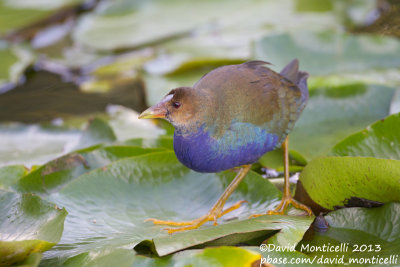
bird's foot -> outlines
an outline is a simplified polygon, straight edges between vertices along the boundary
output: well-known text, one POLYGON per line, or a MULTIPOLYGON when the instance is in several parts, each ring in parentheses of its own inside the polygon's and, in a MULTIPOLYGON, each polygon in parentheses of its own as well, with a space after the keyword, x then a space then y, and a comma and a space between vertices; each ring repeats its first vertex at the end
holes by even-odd
POLYGON ((271 210, 267 211, 267 214, 270 215, 283 215, 289 204, 292 204, 293 207, 306 211, 309 216, 313 214, 311 209, 310 208, 294 199, 291 195, 289 195, 283 197, 279 205, 273 210, 271 210))
POLYGON ((144 221, 150 221, 157 225, 180 226, 175 228, 165 228, 168 232, 170 234, 177 232, 189 230, 196 229, 208 221, 214 221, 214 225, 217 225, 217 219, 230 212, 240 207, 242 203, 247 202, 245 199, 236 203, 230 207, 222 211, 222 207, 214 206, 207 214, 196 219, 191 221, 185 221, 181 222, 169 221, 160 220, 152 218, 147 219, 144 221))
POLYGON ((296 208, 299 209, 306 211, 309 216, 313 214, 311 209, 310 208, 294 199, 292 196, 288 195, 283 197, 280 203, 274 210, 270 210, 265 213, 267 214, 255 214, 249 217, 252 217, 250 218, 266 215, 282 215, 286 212, 285 211, 289 205, 290 204, 296 208))

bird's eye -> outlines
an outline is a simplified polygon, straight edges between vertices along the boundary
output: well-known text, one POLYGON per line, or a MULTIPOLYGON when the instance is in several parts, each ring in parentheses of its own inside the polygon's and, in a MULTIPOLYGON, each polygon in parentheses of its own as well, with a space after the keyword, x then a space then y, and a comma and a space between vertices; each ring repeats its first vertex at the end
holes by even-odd
POLYGON ((180 102, 172 102, 173 107, 177 109, 178 108, 182 105, 181 104, 180 102))

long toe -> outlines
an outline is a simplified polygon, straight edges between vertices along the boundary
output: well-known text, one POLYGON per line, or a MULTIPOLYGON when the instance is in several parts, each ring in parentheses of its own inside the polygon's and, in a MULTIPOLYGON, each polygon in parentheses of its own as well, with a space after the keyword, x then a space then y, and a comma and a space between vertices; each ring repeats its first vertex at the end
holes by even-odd
POLYGON ((294 207, 298 209, 301 209, 307 212, 308 215, 312 215, 312 212, 310 208, 303 204, 302 204, 296 200, 291 196, 284 196, 280 204, 273 210, 271 210, 267 211, 267 214, 270 215, 284 215, 287 209, 290 204, 294 207))
POLYGON ((180 222, 172 221, 160 220, 152 218, 149 218, 144 221, 147 222, 149 221, 154 223, 155 224, 160 225, 177 226, 184 226, 193 224, 193 221, 184 221, 180 222))
POLYGON ((221 207, 214 207, 205 215, 194 220, 190 221, 184 221, 180 222, 174 221, 160 220, 152 218, 146 219, 145 221, 153 222, 154 224, 158 225, 177 226, 177 228, 164 228, 171 234, 177 232, 189 230, 196 229, 208 221, 214 221, 214 225, 217 225, 217 219, 226 214, 240 207, 242 203, 247 202, 247 201, 243 200, 236 203, 223 211, 221 207))

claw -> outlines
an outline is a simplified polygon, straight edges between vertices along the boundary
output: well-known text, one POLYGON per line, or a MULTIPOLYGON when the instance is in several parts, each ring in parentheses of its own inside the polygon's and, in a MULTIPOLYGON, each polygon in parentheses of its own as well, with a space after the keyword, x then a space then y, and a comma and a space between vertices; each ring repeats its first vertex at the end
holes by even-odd
POLYGON ((208 221, 214 221, 214 225, 218 225, 217 219, 230 212, 239 208, 241 204, 247 202, 246 200, 241 200, 243 201, 239 201, 230 207, 226 209, 222 212, 215 208, 205 215, 196 219, 192 221, 174 222, 176 221, 167 221, 150 218, 146 219, 145 222, 152 222, 157 225, 179 226, 181 227, 175 228, 163 228, 170 234, 181 231, 196 229, 208 221))
POLYGON ((152 222, 157 225, 163 225, 178 226, 182 226, 191 225, 192 223, 192 221, 177 222, 173 221, 168 221, 160 220, 152 218, 149 218, 144 221, 146 222, 152 222))
POLYGON ((313 214, 311 209, 305 205, 300 203, 301 202, 296 201, 293 197, 289 196, 284 196, 280 204, 273 210, 271 210, 267 211, 267 214, 270 215, 283 215, 289 204, 292 204, 295 208, 300 209, 306 211, 309 216, 310 216, 313 214))
POLYGON ((222 216, 232 211, 237 209, 244 203, 248 203, 248 201, 246 200, 242 200, 237 202, 236 203, 227 209, 224 210, 221 215, 222 216))

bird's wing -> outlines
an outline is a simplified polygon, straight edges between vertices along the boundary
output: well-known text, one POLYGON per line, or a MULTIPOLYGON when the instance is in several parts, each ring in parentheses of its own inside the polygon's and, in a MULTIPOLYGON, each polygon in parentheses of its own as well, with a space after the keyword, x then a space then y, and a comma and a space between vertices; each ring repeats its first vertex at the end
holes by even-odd
POLYGON ((233 122, 239 122, 250 123, 264 128, 271 132, 282 136, 286 134, 287 130, 292 128, 292 125, 298 117, 299 110, 302 105, 302 94, 300 88, 290 80, 266 67, 267 62, 259 61, 252 61, 237 65, 231 65, 218 68, 209 73, 196 83, 194 87, 200 94, 205 96, 202 106, 205 115, 202 118, 213 131, 216 137, 221 136, 231 126, 233 122))

